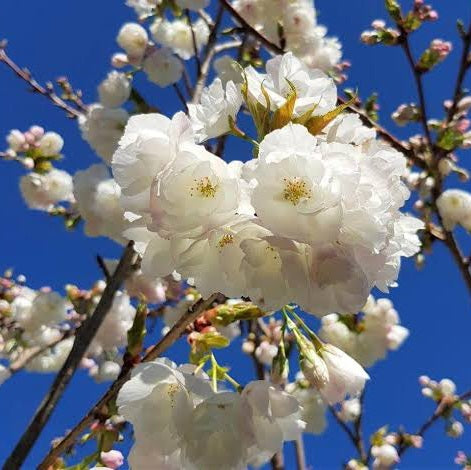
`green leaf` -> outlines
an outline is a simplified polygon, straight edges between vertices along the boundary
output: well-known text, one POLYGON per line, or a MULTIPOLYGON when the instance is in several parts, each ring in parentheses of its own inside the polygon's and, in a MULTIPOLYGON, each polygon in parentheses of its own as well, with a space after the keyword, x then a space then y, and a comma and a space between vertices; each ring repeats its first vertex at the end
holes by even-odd
POLYGON ((402 25, 405 30, 411 32, 416 30, 420 27, 422 23, 420 19, 413 12, 409 12, 404 20, 402 25))
POLYGON ((323 115, 319 116, 314 116, 309 119, 306 123, 307 128, 311 134, 316 135, 320 133, 324 128, 338 116, 355 101, 356 97, 353 97, 347 102, 338 106, 333 110, 323 115))
POLYGON ((144 302, 140 302, 137 308, 136 314, 134 319, 133 324, 127 333, 127 351, 132 357, 136 357, 141 353, 144 339, 147 331, 146 330, 147 304, 144 302))
POLYGON ((438 138, 437 145, 441 148, 448 151, 452 151, 458 147, 462 144, 464 139, 463 134, 453 129, 449 128, 441 133, 438 138))
POLYGON ((279 108, 275 112, 271 121, 270 128, 271 131, 277 129, 279 129, 291 122, 294 111, 296 101, 297 97, 297 92, 294 84, 287 79, 285 79, 290 87, 290 91, 286 98, 286 102, 279 108))
POLYGON ((399 3, 395 0, 385 0, 385 5, 386 9, 393 20, 397 22, 401 22, 402 18, 401 8, 400 7, 399 3))

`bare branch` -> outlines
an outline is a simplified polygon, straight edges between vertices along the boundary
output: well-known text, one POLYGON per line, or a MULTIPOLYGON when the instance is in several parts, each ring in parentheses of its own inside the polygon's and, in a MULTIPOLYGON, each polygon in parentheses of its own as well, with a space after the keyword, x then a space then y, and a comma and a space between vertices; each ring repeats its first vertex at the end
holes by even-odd
MULTIPOLYGON (((423 437, 426 432, 438 419, 446 414, 452 408, 455 403, 466 400, 471 398, 471 389, 458 397, 457 400, 451 403, 443 401, 439 403, 431 416, 422 424, 414 435, 417 435, 423 437)), ((398 451, 399 455, 405 454, 403 453, 411 447, 403 442, 399 447, 398 451)))
MULTIPOLYGON (((123 384, 129 379, 131 364, 128 364, 129 370, 122 370, 119 378, 112 384, 108 390, 102 397, 89 411, 85 416, 64 438, 57 446, 52 449, 38 467, 39 470, 47 470, 55 461, 64 452, 73 445, 83 431, 92 423, 95 418, 110 401, 116 397, 123 384)), ((177 341, 189 325, 197 319, 202 313, 210 308, 216 303, 223 303, 226 299, 221 293, 215 293, 206 300, 201 299, 191 306, 187 311, 175 324, 171 329, 157 344, 150 348, 142 360, 142 362, 150 361, 158 357, 177 341)))
POLYGON ((81 117, 82 113, 68 104, 62 99, 58 97, 51 87, 45 87, 39 84, 29 71, 27 69, 23 69, 14 62, 7 54, 4 45, 0 45, 0 62, 4 63, 12 70, 16 73, 16 75, 29 84, 33 92, 39 93, 49 99, 53 104, 66 112, 68 117, 73 118, 81 117))
POLYGON ((96 332, 101 325, 112 304, 115 293, 129 273, 135 254, 132 241, 126 248, 115 271, 109 281, 98 304, 93 313, 76 332, 73 347, 63 366, 56 377, 46 396, 43 400, 30 423, 11 454, 6 460, 3 469, 8 470, 15 470, 21 467, 50 417, 91 343, 96 332))

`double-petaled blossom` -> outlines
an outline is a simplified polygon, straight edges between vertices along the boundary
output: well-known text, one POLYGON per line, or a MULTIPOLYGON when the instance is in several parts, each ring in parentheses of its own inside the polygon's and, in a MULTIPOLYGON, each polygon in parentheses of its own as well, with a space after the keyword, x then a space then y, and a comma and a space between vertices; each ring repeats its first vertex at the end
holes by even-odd
POLYGON ((110 163, 114 152, 117 148, 120 139, 129 116, 126 110, 122 108, 106 108, 99 104, 95 104, 90 106, 86 115, 82 115, 79 119, 79 126, 84 140, 86 140, 95 151, 106 163, 110 163))
POLYGON ((397 350, 409 335, 408 329, 399 324, 399 316, 389 299, 381 299, 375 300, 371 295, 367 303, 361 308, 361 313, 344 316, 337 314, 330 314, 322 318, 322 327, 319 333, 323 339, 345 351, 364 366, 371 366, 377 361, 385 357, 389 350, 397 350))
POLYGON ((231 296, 249 296, 263 302, 266 308, 277 309, 290 302, 298 303, 303 309, 320 316, 335 312, 352 314, 361 310, 373 286, 385 290, 396 284, 401 257, 414 255, 421 247, 416 231, 424 226, 422 222, 399 211, 410 194, 402 180, 406 170, 405 156, 376 140, 374 131, 364 127, 356 117, 341 114, 314 134, 310 123, 324 120, 323 115, 336 107, 336 89, 333 81, 320 71, 309 69, 290 53, 268 60, 266 75, 250 67, 245 71, 244 98, 259 110, 268 107, 274 112, 281 106, 292 109, 292 122, 265 134, 257 148, 258 157, 243 164, 234 160, 229 165, 194 141, 217 136, 227 131, 230 118, 234 119, 242 98, 238 87, 228 81, 225 91, 219 78, 203 94, 202 103, 190 108, 191 121, 180 112, 172 120, 160 115, 135 116, 130 120, 113 160, 113 173, 121 189, 123 207, 134 214, 134 225, 140 228, 144 250, 143 269, 146 274, 164 276, 176 271, 185 278, 192 278, 204 297, 217 290, 231 296))
POLYGON ((188 60, 195 55, 195 48, 197 52, 207 43, 209 35, 209 29, 206 23, 203 19, 199 19, 191 25, 183 19, 176 19, 172 21, 158 18, 153 24, 150 29, 153 36, 157 43, 167 47, 184 60, 188 60))
POLYGON ((216 78, 210 86, 204 89, 199 104, 188 104, 189 114, 198 141, 202 142, 208 139, 220 136, 230 131, 229 119, 232 118, 235 122, 235 117, 239 110, 242 104, 242 97, 236 86, 232 81, 228 81, 224 86, 219 78, 216 78))
POLYGON ((249 464, 259 465, 269 460, 281 447, 284 441, 296 439, 304 429, 304 422, 299 418, 300 408, 296 399, 267 382, 257 381, 249 383, 241 394, 227 391, 216 393, 210 387, 208 377, 201 373, 195 373, 195 367, 188 365, 178 366, 166 359, 159 359, 150 363, 138 365, 133 372, 131 379, 121 389, 117 402, 121 414, 133 424, 136 441, 130 456, 130 462, 137 468, 142 468, 154 454, 158 462, 162 462, 162 468, 221 469, 243 469, 249 464))
POLYGON ((22 196, 29 208, 41 210, 47 210, 51 208, 56 204, 62 201, 73 201, 73 184, 71 175, 65 171, 53 168, 46 173, 42 174, 34 172, 29 173, 21 177, 20 182, 20 188, 22 196))

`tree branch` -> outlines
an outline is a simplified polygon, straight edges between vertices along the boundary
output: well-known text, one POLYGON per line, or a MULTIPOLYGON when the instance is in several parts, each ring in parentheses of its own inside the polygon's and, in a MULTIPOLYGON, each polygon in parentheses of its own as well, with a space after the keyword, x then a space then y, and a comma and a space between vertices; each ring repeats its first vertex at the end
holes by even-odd
MULTIPOLYGON (((58 445, 51 450, 38 467, 39 470, 47 470, 55 461, 58 457, 74 444, 81 434, 93 421, 96 415, 99 415, 108 402, 115 398, 123 384, 129 379, 132 365, 128 365, 129 370, 123 370, 117 380, 114 381, 108 390, 102 397, 89 411, 86 415, 62 440, 58 445)), ((219 293, 215 293, 206 300, 201 299, 191 306, 187 311, 175 324, 171 329, 157 344, 150 348, 143 358, 141 362, 148 362, 158 357, 177 341, 189 325, 197 319, 202 313, 210 308, 216 303, 223 303, 227 298, 219 293)))
POLYGON ((73 346, 63 366, 56 377, 46 396, 43 400, 30 423, 11 454, 4 463, 3 470, 15 470, 21 467, 49 419, 93 339, 97 330, 101 325, 112 304, 114 296, 121 284, 128 274, 135 255, 132 241, 127 246, 114 273, 106 287, 98 304, 93 313, 76 332, 73 346))
POLYGON ((58 97, 51 87, 45 87, 39 84, 27 69, 23 69, 14 62, 7 54, 5 48, 5 44, 0 44, 0 62, 5 63, 7 67, 14 71, 17 76, 29 84, 33 92, 39 93, 49 99, 53 104, 66 112, 68 117, 73 118, 81 117, 82 113, 68 104, 62 99, 58 97))
MULTIPOLYGON (((448 403, 441 401, 437 406, 435 410, 431 416, 422 424, 414 435, 423 437, 429 428, 441 417, 452 408, 455 403, 460 401, 464 401, 471 398, 471 389, 458 397, 456 401, 452 403, 448 403)), ((398 454, 401 456, 411 447, 405 443, 401 443, 398 450, 398 454)))

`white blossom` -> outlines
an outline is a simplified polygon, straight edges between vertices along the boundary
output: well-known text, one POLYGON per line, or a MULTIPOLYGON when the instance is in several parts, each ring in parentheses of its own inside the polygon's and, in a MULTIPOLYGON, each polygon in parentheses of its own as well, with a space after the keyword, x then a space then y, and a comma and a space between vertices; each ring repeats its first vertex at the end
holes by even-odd
POLYGON ((130 118, 112 162, 113 176, 121 188, 122 194, 121 202, 124 209, 140 215, 149 214, 150 190, 155 178, 176 156, 179 146, 187 143, 193 143, 193 137, 189 120, 181 113, 177 113, 172 120, 160 114, 137 115, 130 118))
POLYGON ((249 404, 236 393, 228 392, 221 392, 206 399, 193 410, 182 440, 182 466, 197 469, 217 470, 223 468, 229 470, 241 470, 246 467, 249 456, 249 448, 253 441, 250 425, 250 411, 249 404))
POLYGON ((379 446, 373 446, 371 450, 372 455, 374 458, 373 464, 373 468, 380 470, 386 470, 392 468, 390 467, 399 462, 400 458, 395 447, 389 444, 384 444, 379 446))
POLYGON ((188 104, 189 113, 192 123, 192 125, 199 142, 225 134, 230 131, 229 118, 235 119, 242 103, 242 97, 240 92, 234 83, 230 80, 224 87, 220 79, 216 78, 211 85, 203 90, 199 104, 188 104))
POLYGON ((98 104, 93 104, 89 109, 87 115, 82 115, 79 119, 79 126, 84 140, 86 140, 95 151, 106 163, 110 163, 129 117, 127 111, 121 108, 106 108, 98 104))
POLYGON ((234 216, 239 205, 240 197, 240 190, 238 180, 231 173, 226 162, 207 151, 203 146, 187 145, 179 151, 178 157, 171 161, 159 175, 153 185, 151 193, 151 205, 152 227, 163 237, 175 235, 190 237, 194 237, 230 221, 234 216))
POLYGON ((166 47, 155 49, 149 54, 145 58, 142 65, 144 71, 150 81, 162 87, 166 87, 179 81, 183 72, 183 65, 179 59, 166 47))
POLYGON ((124 241, 122 234, 128 224, 124 218, 124 211, 120 205, 120 201, 121 189, 110 175, 109 169, 103 164, 93 165, 85 170, 77 172, 74 176, 74 193, 78 210, 85 223, 85 233, 89 236, 106 236, 120 242, 124 241))
POLYGON ((9 133, 6 138, 6 141, 10 149, 14 151, 14 152, 18 152, 21 151, 26 142, 26 137, 25 139, 24 133, 17 129, 12 129, 9 133))
POLYGON ((162 0, 126 0, 126 5, 134 9, 136 13, 139 17, 144 17, 152 13, 157 5, 160 5, 162 2, 162 0))
POLYGON ((121 370, 121 366, 116 362, 109 360, 107 360, 91 368, 89 373, 92 378, 98 383, 100 383, 114 380, 118 377, 121 370))
POLYGON ((258 102, 265 106, 265 97, 262 91, 262 84, 270 99, 272 109, 276 109, 285 103, 286 97, 291 92, 291 85, 295 87, 297 95, 294 111, 295 116, 299 116, 309 110, 313 110, 312 115, 322 115, 335 108, 337 97, 336 87, 332 79, 318 69, 310 69, 290 52, 270 59, 266 64, 266 74, 259 73, 253 67, 248 67, 245 71, 248 84, 248 92, 258 102))
POLYGON ((22 292, 14 299, 11 305, 12 317, 25 331, 30 332, 37 333, 41 326, 47 326, 59 324, 67 319, 67 301, 56 292, 34 292, 23 288, 22 292))
POLYGON ((305 427, 305 422, 300 419, 301 410, 297 399, 289 394, 279 389, 268 382, 263 380, 259 380, 248 383, 242 393, 242 399, 247 401, 250 407, 252 424, 254 430, 255 444, 255 449, 250 450, 256 455, 256 464, 260 465, 263 455, 267 455, 266 462, 277 452, 281 449, 284 441, 296 440, 301 434, 305 427))
POLYGON ((471 194, 466 191, 457 189, 449 189, 442 193, 437 200, 437 206, 443 221, 444 226, 446 230, 453 230, 456 225, 458 224, 464 227, 467 231, 471 231, 471 194))
POLYGON ((20 188, 22 196, 29 208, 43 210, 48 210, 57 203, 61 201, 69 201, 73 200, 73 184, 71 175, 65 171, 53 168, 46 173, 42 174, 34 172, 29 173, 21 177, 20 182, 20 188))
POLYGON ((271 366, 274 358, 278 351, 278 347, 274 344, 269 343, 269 342, 264 340, 260 342, 260 343, 255 350, 254 354, 259 362, 268 366, 271 366))
POLYGON ((117 37, 117 44, 127 53, 129 57, 139 61, 142 58, 147 47, 148 39, 147 31, 140 25, 136 23, 126 23, 121 28, 117 37))
POLYGON ((192 375, 193 370, 187 366, 178 367, 172 362, 165 358, 137 365, 133 370, 131 378, 120 390, 117 400, 119 411, 125 418, 133 424, 136 440, 133 459, 139 460, 144 457, 137 455, 139 449, 145 450, 152 441, 154 451, 163 456, 170 456, 177 450, 181 448, 181 441, 183 433, 190 432, 191 428, 193 409, 202 399, 212 395, 212 391, 208 381, 201 377, 192 375))
POLYGON ((195 50, 193 39, 192 28, 195 36, 196 46, 198 51, 206 44, 209 36, 209 29, 204 20, 200 18, 192 23, 192 27, 186 20, 178 19, 171 21, 164 19, 157 19, 150 28, 154 39, 160 44, 169 48, 184 60, 187 60, 194 56, 195 50))
POLYGON ((59 371, 65 362, 72 348, 74 341, 74 336, 63 340, 54 346, 36 356, 26 364, 26 370, 34 372, 47 373, 59 371))
POLYGON ((61 136, 54 132, 46 132, 40 139, 38 143, 39 144, 39 148, 41 155, 46 157, 57 156, 63 148, 64 142, 61 136))
POLYGON ((106 107, 113 108, 119 107, 128 100, 131 92, 131 83, 128 77, 123 73, 115 71, 111 71, 107 76, 100 84, 98 88, 99 98, 102 105, 106 107))
POLYGON ((399 316, 389 299, 380 299, 376 300, 370 295, 366 304, 361 310, 361 314, 344 318, 337 314, 331 314, 322 318, 322 327, 319 333, 324 340, 338 347, 347 353, 364 366, 370 366, 380 359, 384 358, 389 350, 397 350, 409 335, 408 329, 399 324, 399 316))
POLYGON ((339 416, 342 421, 347 422, 351 422, 357 420, 361 413, 361 404, 359 398, 351 398, 353 399, 346 400, 341 403, 341 407, 339 412, 339 416))
POLYGON ((336 347, 330 344, 325 344, 316 352, 312 346, 309 355, 305 355, 301 365, 301 368, 306 379, 310 382, 313 387, 317 389, 327 402, 333 404, 344 400, 347 395, 354 397, 360 393, 363 389, 366 381, 369 377, 365 370, 352 358, 336 347))
POLYGON ((109 351, 115 348, 123 346, 127 343, 127 332, 132 325, 136 311, 130 302, 129 296, 119 291, 115 295, 110 309, 100 327, 97 331, 89 348, 88 353, 94 356, 98 355, 105 351, 109 351))
POLYGON ((242 69, 240 65, 229 55, 222 55, 213 61, 213 67, 221 81, 224 86, 230 81, 236 84, 241 84, 243 81, 242 69))
POLYGON ((327 404, 317 390, 313 388, 300 385, 297 383, 291 383, 286 386, 286 391, 296 398, 299 402, 302 410, 301 413, 301 418, 306 424, 304 432, 317 435, 323 433, 327 426, 326 414, 327 408, 327 404))

